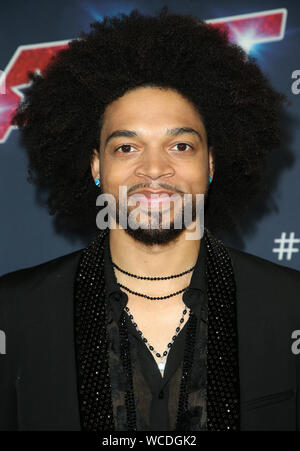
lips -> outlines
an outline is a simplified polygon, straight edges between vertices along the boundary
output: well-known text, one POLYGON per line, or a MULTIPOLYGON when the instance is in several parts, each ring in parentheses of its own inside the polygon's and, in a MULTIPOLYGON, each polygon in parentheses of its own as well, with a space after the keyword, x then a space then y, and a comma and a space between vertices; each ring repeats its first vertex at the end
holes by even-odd
POLYGON ((164 190, 149 190, 145 189, 134 193, 134 198, 142 204, 152 207, 160 206, 161 205, 166 204, 170 205, 171 198, 169 197, 174 193, 164 190))
POLYGON ((152 195, 157 194, 161 195, 163 194, 167 195, 162 197, 164 197, 172 195, 174 193, 167 191, 163 190, 157 191, 159 190, 143 190, 139 191, 132 194, 138 195, 142 195, 150 199, 153 198, 157 197, 152 195))

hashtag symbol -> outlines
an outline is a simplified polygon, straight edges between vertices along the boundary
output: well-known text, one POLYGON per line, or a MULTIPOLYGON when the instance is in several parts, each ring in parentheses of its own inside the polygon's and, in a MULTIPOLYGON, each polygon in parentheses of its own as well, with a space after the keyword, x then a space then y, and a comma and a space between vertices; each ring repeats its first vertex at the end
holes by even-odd
POLYGON ((287 260, 291 260, 293 252, 294 253, 300 252, 299 251, 298 247, 294 247, 294 244, 299 243, 300 243, 300 239, 296 238, 295 239, 295 234, 294 232, 290 232, 289 238, 286 237, 286 233, 282 231, 281 236, 281 238, 277 238, 273 241, 276 243, 279 243, 279 247, 275 248, 272 249, 273 252, 278 253, 278 260, 282 260, 284 255, 285 254, 286 254, 286 258, 287 260))

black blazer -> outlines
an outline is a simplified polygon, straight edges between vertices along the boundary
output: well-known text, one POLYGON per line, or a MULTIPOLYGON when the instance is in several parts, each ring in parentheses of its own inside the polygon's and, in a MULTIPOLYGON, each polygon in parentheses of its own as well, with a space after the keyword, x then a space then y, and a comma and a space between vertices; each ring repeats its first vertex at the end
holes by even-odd
MULTIPOLYGON (((77 392, 77 380, 74 341, 73 306, 73 285, 81 250, 72 253, 33 267, 8 273, 0 278, 0 329, 6 333, 6 354, 0 355, 0 430, 80 430, 79 403, 77 392)), ((300 430, 300 355, 292 353, 293 331, 300 330, 300 272, 287 268, 250 254, 227 247, 231 257, 237 286, 237 307, 241 400, 241 430, 300 430)))

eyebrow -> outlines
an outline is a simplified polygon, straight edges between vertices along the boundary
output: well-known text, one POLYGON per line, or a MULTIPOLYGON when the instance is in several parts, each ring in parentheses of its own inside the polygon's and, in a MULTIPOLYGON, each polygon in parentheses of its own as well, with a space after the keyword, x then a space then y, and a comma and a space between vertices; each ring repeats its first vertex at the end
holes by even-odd
MULTIPOLYGON (((166 131, 166 135, 177 136, 179 136, 183 134, 192 134, 198 137, 201 142, 203 143, 203 138, 201 134, 196 130, 192 128, 188 127, 176 127, 178 128, 167 129, 166 131)), ((133 130, 129 130, 124 129, 120 130, 116 130, 113 132, 106 138, 105 143, 105 147, 107 146, 108 142, 115 138, 120 137, 136 137, 139 135, 133 130)))

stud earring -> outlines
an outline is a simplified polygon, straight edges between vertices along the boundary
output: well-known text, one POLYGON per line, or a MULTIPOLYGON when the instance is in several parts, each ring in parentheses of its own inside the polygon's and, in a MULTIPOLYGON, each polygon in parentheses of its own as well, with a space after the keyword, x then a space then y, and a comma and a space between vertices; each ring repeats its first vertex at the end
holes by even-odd
POLYGON ((96 186, 99 187, 100 187, 100 185, 101 183, 99 178, 98 177, 95 181, 96 186))
POLYGON ((209 175, 209 181, 211 184, 212 180, 212 179, 209 175))

